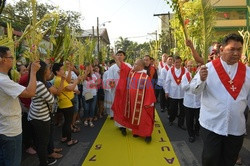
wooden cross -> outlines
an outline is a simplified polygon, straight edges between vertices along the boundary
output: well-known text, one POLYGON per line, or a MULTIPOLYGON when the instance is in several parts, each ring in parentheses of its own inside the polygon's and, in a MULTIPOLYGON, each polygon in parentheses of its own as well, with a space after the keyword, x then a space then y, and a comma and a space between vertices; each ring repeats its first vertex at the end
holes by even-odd
POLYGON ((233 85, 232 86, 230 89, 234 92, 237 88, 233 85))
POLYGON ((229 80, 228 82, 230 85, 234 83, 233 82, 230 78, 230 82, 229 80))

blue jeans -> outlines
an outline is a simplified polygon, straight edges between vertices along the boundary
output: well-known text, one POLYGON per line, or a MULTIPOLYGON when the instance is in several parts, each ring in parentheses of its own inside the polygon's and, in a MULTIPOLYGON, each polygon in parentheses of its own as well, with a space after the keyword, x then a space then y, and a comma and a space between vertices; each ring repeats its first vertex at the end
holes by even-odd
POLYGON ((18 136, 10 137, 6 136, 2 134, 0 134, 0 165, 3 166, 19 166, 21 165, 22 149, 22 134, 16 135, 18 136))
POLYGON ((89 102, 88 100, 86 103, 85 98, 83 95, 83 99, 84 113, 84 118, 93 118, 94 116, 97 99, 97 96, 93 96, 93 99, 89 102))
POLYGON ((78 96, 77 94, 74 94, 74 98, 73 98, 72 102, 74 109, 74 113, 77 113, 79 109, 79 105, 78 96))

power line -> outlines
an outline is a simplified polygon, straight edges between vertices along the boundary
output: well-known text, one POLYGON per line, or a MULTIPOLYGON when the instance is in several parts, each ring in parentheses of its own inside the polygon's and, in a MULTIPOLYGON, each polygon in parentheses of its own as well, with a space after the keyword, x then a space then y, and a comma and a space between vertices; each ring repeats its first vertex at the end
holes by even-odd
POLYGON ((130 0, 128 0, 118 8, 110 17, 113 17, 119 10, 120 12, 120 9, 124 7, 130 0))

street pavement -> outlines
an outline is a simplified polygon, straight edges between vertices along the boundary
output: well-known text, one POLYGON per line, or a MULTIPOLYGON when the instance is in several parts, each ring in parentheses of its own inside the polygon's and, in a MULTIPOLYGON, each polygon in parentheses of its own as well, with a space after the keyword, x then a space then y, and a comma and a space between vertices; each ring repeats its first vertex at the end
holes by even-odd
MULTIPOLYGON (((80 132, 72 134, 72 138, 80 140, 78 144, 71 147, 68 147, 67 145, 60 142, 61 127, 55 127, 55 146, 63 148, 63 158, 59 159, 55 165, 56 166, 81 166, 88 153, 88 152, 95 140, 100 130, 106 119, 110 121, 109 117, 103 117, 102 119, 98 119, 95 123, 95 128, 88 127, 84 127, 83 124, 80 124, 81 130, 80 132)), ((163 125, 170 140, 177 156, 181 166, 201 166, 202 142, 201 138, 197 137, 195 143, 190 143, 188 140, 188 136, 187 131, 180 129, 177 125, 177 118, 175 121, 173 126, 169 126, 167 116, 167 112, 163 112, 157 111, 160 117, 163 125)), ((249 134, 245 137, 243 146, 241 150, 240 155, 242 158, 243 166, 250 166, 250 117, 249 119, 247 125, 247 131, 249 134)), ((28 155, 27 153, 23 152, 22 166, 37 166, 39 162, 36 155, 28 155)), ((158 111, 159 109, 158 103, 156 107, 158 111)))

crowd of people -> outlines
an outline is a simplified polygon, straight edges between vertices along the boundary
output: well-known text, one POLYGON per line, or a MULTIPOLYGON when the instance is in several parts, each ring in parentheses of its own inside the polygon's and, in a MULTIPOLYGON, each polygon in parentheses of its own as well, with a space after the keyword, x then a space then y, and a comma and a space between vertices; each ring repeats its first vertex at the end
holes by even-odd
POLYGON ((125 63, 126 53, 120 50, 114 55, 107 65, 98 64, 95 60, 94 64, 86 63, 84 67, 84 74, 80 74, 80 69, 69 61, 51 64, 49 60, 44 61, 40 60, 33 62, 27 66, 23 65, 17 66, 21 76, 19 83, 15 83, 8 74, 13 65, 13 58, 8 47, 0 46, 0 147, 0 165, 12 166, 21 165, 22 146, 28 154, 37 154, 41 166, 54 164, 56 160, 64 156, 60 153, 63 149, 54 146, 54 135, 53 131, 55 126, 62 126, 61 137, 60 141, 68 146, 76 145, 79 141, 72 137, 72 134, 81 130, 78 124, 82 122, 84 126, 94 127, 96 120, 108 114, 110 118, 120 130, 122 135, 126 137, 128 129, 132 131, 133 137, 144 137, 147 144, 153 140, 152 135, 155 119, 155 108, 158 98, 161 112, 167 112, 170 127, 174 125, 175 119, 178 118, 177 126, 186 132, 189 142, 193 143, 200 134, 204 143, 202 157, 202 166, 216 166, 223 165, 232 166, 236 163, 246 130, 246 115, 250 102, 250 68, 240 62, 242 52, 243 38, 238 35, 232 34, 225 37, 221 44, 215 43, 214 48, 211 52, 210 61, 206 64, 196 51, 191 41, 187 39, 186 44, 191 49, 194 59, 183 59, 179 56, 168 55, 164 53, 160 62, 155 62, 151 55, 146 55, 134 62, 133 67, 129 64, 125 63))

